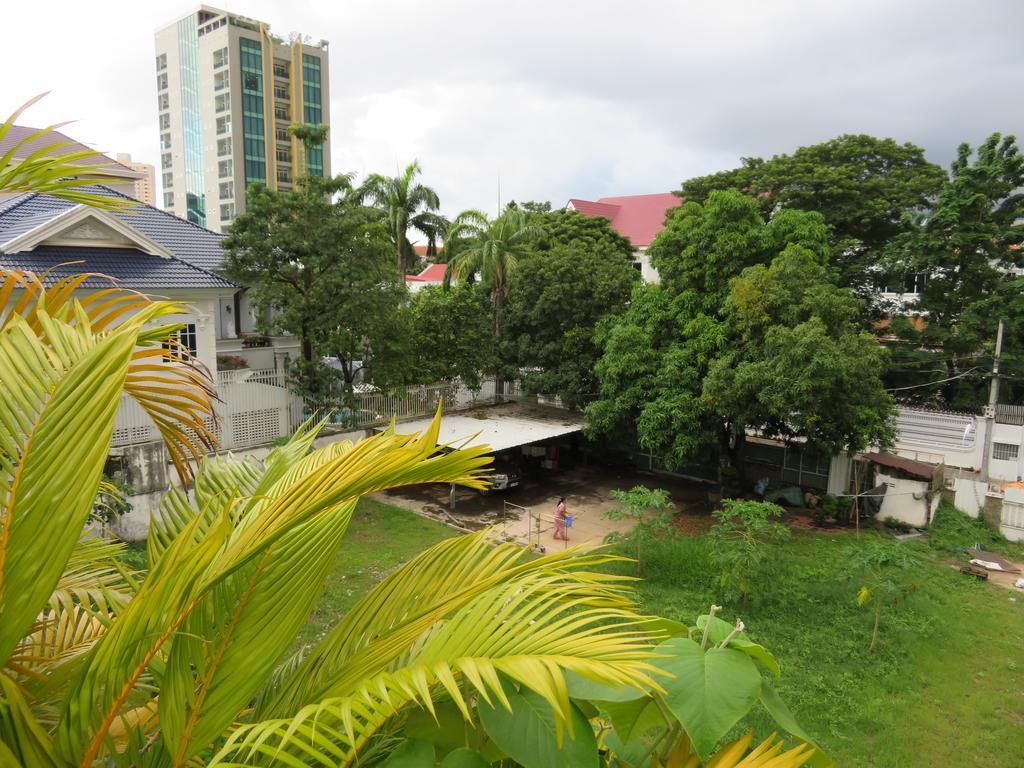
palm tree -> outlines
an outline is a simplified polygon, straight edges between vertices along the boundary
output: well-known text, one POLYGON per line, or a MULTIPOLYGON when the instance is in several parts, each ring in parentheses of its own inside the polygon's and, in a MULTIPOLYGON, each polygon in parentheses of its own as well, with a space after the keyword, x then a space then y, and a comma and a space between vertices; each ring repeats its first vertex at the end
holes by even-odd
MULTIPOLYGON (((445 278, 447 283, 456 278, 465 280, 477 275, 490 294, 492 307, 492 325, 495 344, 500 340, 500 316, 506 300, 510 276, 517 267, 519 260, 529 252, 532 242, 543 232, 540 228, 529 223, 527 215, 517 208, 508 208, 494 220, 489 220, 485 214, 476 210, 465 211, 453 221, 446 234, 445 245, 448 262, 445 278)), ((499 371, 496 375, 496 395, 503 395, 503 382, 499 371)))
MULTIPOLYGON (((7 151, 0 156, 0 193, 42 193, 77 203, 108 210, 124 209, 136 204, 128 199, 89 192, 88 188, 109 179, 95 172, 109 165, 110 161, 98 153, 90 150, 69 151, 74 142, 57 142, 36 148, 34 144, 68 123, 58 123, 36 131, 15 141, 7 151)), ((9 133, 16 120, 30 107, 46 95, 41 93, 18 108, 0 127, 0 142, 9 133)))
POLYGON ((447 227, 447 221, 436 212, 440 205, 437 193, 431 188, 415 181, 421 172, 420 164, 415 160, 397 177, 388 177, 378 174, 371 174, 365 181, 361 189, 362 196, 372 202, 386 218, 390 237, 396 250, 399 273, 404 276, 416 260, 414 250, 409 238, 409 232, 414 229, 426 238, 429 257, 435 255, 437 244, 447 227))

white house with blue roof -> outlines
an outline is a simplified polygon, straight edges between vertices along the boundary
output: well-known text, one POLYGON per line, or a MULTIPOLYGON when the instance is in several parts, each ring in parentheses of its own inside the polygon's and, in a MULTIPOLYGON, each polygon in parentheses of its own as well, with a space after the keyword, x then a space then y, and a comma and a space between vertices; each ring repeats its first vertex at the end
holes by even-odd
MULTIPOLYGON (((138 202, 122 211, 104 211, 41 194, 22 194, 0 202, 0 266, 46 274, 51 282, 70 274, 97 273, 113 278, 122 287, 177 300, 190 305, 191 313, 178 319, 185 324, 181 340, 212 372, 217 370, 217 354, 239 355, 248 358, 255 369, 283 368, 283 358, 294 353, 295 341, 290 338, 262 340, 255 335, 255 321, 242 288, 217 272, 222 258, 221 235, 172 214, 138 202)), ((104 280, 88 280, 82 288, 87 291, 107 287, 104 280)), ((90 189, 114 197, 128 197, 103 185, 90 189)))

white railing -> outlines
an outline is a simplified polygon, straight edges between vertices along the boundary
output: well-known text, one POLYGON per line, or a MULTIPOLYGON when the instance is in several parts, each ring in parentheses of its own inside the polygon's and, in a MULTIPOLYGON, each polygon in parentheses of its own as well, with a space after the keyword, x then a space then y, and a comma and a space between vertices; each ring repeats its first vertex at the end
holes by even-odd
MULTIPOLYGON (((328 407, 305 401, 288 390, 287 376, 283 371, 246 369, 219 372, 217 376, 217 400, 214 404, 216 419, 208 420, 208 426, 214 433, 222 449, 234 449, 269 444, 280 438, 289 436, 307 419, 314 415, 328 419, 327 431, 360 430, 389 423, 393 417, 399 421, 432 415, 442 401, 444 413, 491 404, 496 401, 494 380, 485 380, 476 392, 457 382, 424 386, 413 386, 384 391, 367 387, 356 390, 353 407, 328 407)), ((161 436, 142 408, 129 397, 123 396, 111 444, 118 447, 157 441, 161 436)), ((519 398, 519 388, 516 382, 504 382, 503 399, 510 400, 519 398)))

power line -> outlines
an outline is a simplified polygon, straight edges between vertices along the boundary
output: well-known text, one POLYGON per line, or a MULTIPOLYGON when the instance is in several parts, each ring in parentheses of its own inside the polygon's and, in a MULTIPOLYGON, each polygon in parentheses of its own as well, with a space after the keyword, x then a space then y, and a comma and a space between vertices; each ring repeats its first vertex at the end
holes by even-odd
POLYGON ((943 383, 966 377, 975 371, 982 369, 979 367, 974 367, 960 374, 943 379, 925 383, 903 387, 892 388, 888 388, 884 391, 891 392, 902 391, 931 386, 943 383))

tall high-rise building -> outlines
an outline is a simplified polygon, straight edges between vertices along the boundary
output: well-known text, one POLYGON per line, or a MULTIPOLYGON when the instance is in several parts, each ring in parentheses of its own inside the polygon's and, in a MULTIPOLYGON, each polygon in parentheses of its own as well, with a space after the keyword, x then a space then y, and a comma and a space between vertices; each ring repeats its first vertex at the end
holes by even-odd
POLYGON ((164 208, 210 229, 224 229, 244 207, 246 186, 259 180, 272 189, 290 190, 297 175, 330 175, 329 144, 308 151, 287 130, 291 123, 329 124, 328 41, 313 42, 297 33, 288 42, 272 34, 265 23, 203 5, 198 10, 156 31, 156 75, 161 155, 161 174, 164 208))
POLYGON ((132 161, 131 155, 126 153, 119 153, 115 156, 117 162, 143 175, 134 182, 132 197, 151 206, 155 206, 155 170, 152 164, 132 161))

